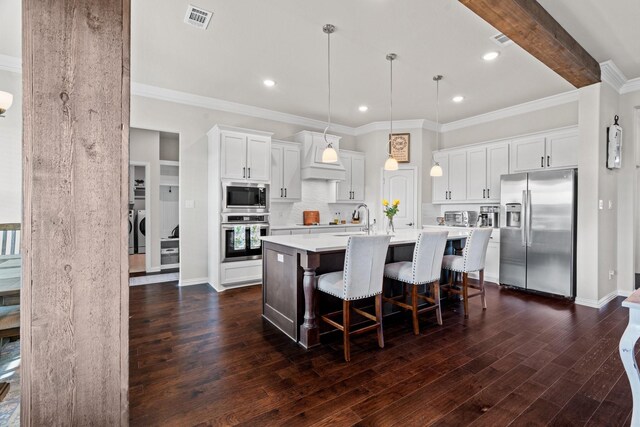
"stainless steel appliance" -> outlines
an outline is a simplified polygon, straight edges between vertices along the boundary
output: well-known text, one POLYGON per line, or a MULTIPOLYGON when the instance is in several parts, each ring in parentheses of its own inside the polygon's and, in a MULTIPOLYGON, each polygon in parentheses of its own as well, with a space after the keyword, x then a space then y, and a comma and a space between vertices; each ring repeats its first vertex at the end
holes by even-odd
POLYGON ((469 227, 473 227, 477 226, 478 220, 478 212, 472 211, 446 211, 444 215, 445 219, 445 225, 448 226, 469 227))
POLYGON ((135 220, 135 212, 133 209, 129 209, 128 215, 129 223, 129 254, 134 254, 135 245, 134 241, 134 237, 136 228, 135 225, 136 225, 135 220))
POLYGON ((500 282, 506 285, 570 297, 575 297, 575 247, 577 192, 577 171, 573 169, 525 173, 501 176, 501 207, 505 213, 501 224, 500 245, 500 282))
POLYGON ((500 228, 499 219, 500 206, 480 206, 480 226, 485 227, 500 228))
POLYGON ((255 238, 269 235, 269 218, 268 214, 262 214, 246 213, 244 214, 223 214, 221 226, 221 247, 222 263, 229 262, 260 259, 262 258, 262 242, 255 238))
POLYGON ((222 212, 231 213, 267 213, 269 208, 269 185, 261 183, 250 183, 222 182, 222 212))
POLYGON ((137 242, 136 244, 137 248, 136 253, 141 254, 147 253, 146 252, 146 210, 137 210, 137 218, 136 222, 137 228, 137 242))

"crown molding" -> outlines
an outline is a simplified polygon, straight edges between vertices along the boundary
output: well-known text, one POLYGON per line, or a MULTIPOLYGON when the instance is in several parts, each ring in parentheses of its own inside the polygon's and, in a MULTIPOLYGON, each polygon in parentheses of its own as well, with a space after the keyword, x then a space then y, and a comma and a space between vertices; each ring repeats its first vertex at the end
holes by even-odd
POLYGON ((441 132, 446 132, 480 124, 491 122, 497 120, 540 110, 556 106, 578 101, 578 90, 574 90, 516 105, 452 122, 441 125, 441 132))
POLYGON ((640 77, 638 78, 632 79, 627 81, 623 86, 620 91, 620 94, 625 94, 637 91, 640 91, 640 77))
POLYGON ((615 64, 612 60, 610 60, 600 63, 601 73, 601 80, 607 83, 614 88, 616 92, 620 93, 622 88, 627 82, 627 77, 623 73, 615 64))
MULTIPOLYGON (((315 129, 324 129, 326 126, 326 122, 295 115, 239 103, 183 92, 135 82, 131 83, 131 94, 137 96, 204 108, 215 110, 228 112, 269 120, 287 123, 315 129)), ((354 128, 347 126, 336 124, 332 124, 331 131, 352 136, 354 135, 354 128)))
MULTIPOLYGON (((428 130, 435 131, 438 129, 438 125, 434 122, 426 119, 414 119, 412 120, 394 120, 393 124, 394 130, 400 131, 407 130, 423 129, 428 130)), ((358 136, 377 131, 388 131, 390 127, 389 121, 378 121, 376 122, 372 122, 354 129, 354 135, 358 136)))
POLYGON ((21 73, 22 69, 22 63, 21 58, 17 57, 8 56, 6 55, 0 54, 0 70, 5 71, 17 73, 21 73))

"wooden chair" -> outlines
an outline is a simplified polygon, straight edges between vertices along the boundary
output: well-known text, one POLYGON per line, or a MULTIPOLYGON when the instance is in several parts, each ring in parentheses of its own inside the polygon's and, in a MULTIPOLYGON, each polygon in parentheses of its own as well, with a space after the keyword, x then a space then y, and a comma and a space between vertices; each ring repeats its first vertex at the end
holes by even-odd
POLYGON ((336 312, 321 316, 322 320, 343 332, 344 352, 345 361, 350 362, 350 336, 377 329, 378 343, 380 348, 384 348, 384 341, 382 323, 382 303, 381 298, 385 260, 391 236, 351 236, 348 241, 346 251, 343 271, 329 273, 317 276, 316 289, 343 300, 343 323, 340 324, 329 317, 341 312, 336 312), (375 316, 351 305, 351 301, 367 298, 375 296, 375 316), (375 323, 352 331, 350 327, 350 318, 351 310, 375 323))
POLYGON ((452 272, 462 273, 462 278, 461 289, 457 289, 453 279, 454 274, 449 275, 449 283, 443 287, 447 292, 462 295, 464 307, 464 316, 468 319, 468 299, 480 295, 482 303, 483 310, 487 308, 485 295, 484 278, 485 259, 489 240, 493 229, 475 229, 470 232, 465 245, 462 255, 445 255, 443 259, 443 268, 452 272), (469 283, 468 276, 469 272, 479 272, 479 285, 473 285, 469 283), (469 295, 468 288, 478 289, 480 291, 469 295))
POLYGON ((448 235, 448 231, 438 231, 436 232, 422 232, 418 237, 414 250, 412 262, 406 261, 390 263, 385 266, 384 277, 398 281, 403 284, 403 295, 389 298, 383 297, 383 300, 412 312, 414 335, 419 335, 418 313, 435 310, 438 324, 442 326, 442 318, 440 302, 440 287, 439 283, 443 257, 448 235), (419 294, 417 289, 424 284, 430 284, 432 289, 432 296, 419 294), (411 286, 411 304, 397 300, 406 298, 406 286, 411 286), (432 305, 418 309, 418 299, 426 301, 432 305))

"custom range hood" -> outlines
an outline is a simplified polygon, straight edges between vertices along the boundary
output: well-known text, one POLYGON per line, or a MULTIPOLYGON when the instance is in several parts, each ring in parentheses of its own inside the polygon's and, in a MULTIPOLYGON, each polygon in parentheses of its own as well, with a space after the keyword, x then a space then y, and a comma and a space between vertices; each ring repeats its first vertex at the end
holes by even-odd
POLYGON ((294 139, 301 144, 302 148, 301 161, 301 178, 304 180, 318 180, 341 181, 346 180, 346 171, 341 162, 340 156, 339 145, 340 137, 333 135, 326 134, 327 139, 338 152, 338 162, 326 163, 322 161, 322 155, 327 145, 324 138, 323 133, 319 132, 306 131, 302 131, 294 135, 294 139))

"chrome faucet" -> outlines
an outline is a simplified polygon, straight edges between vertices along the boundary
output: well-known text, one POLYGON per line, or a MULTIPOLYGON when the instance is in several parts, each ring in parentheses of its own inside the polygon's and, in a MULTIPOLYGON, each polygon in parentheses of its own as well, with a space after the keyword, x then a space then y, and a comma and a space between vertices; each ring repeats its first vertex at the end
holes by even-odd
POLYGON ((360 208, 364 208, 366 212, 366 219, 365 226, 364 228, 368 236, 369 235, 371 234, 370 217, 370 212, 368 206, 363 203, 358 205, 355 209, 359 212, 360 208))

